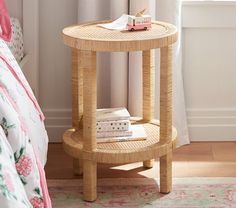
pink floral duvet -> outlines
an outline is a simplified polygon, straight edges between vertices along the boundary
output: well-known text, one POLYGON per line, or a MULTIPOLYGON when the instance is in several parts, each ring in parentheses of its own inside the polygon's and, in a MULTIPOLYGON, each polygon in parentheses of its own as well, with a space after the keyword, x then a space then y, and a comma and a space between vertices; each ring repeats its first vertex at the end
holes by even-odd
POLYGON ((24 76, 15 59, 6 45, 4 41, 0 38, 0 208, 51 208, 51 203, 48 193, 44 171, 43 167, 46 162, 47 149, 48 139, 43 122, 44 118, 43 114, 24 76))

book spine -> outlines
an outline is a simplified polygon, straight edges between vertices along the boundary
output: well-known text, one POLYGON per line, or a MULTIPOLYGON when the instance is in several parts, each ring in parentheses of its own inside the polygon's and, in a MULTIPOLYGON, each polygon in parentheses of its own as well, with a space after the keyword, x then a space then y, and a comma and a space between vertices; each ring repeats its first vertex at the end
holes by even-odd
POLYGON ((128 131, 130 126, 130 121, 126 120, 122 120, 120 121, 111 121, 97 122, 96 124, 96 128, 97 132, 110 131, 128 131))
POLYGON ((108 131, 104 132, 97 132, 97 138, 101 138, 112 137, 119 137, 132 136, 132 131, 108 131))
POLYGON ((101 118, 103 117, 97 118, 97 122, 101 122, 110 121, 108 122, 113 121, 126 120, 130 120, 130 116, 115 116, 111 117, 107 117, 101 118))
POLYGON ((117 137, 113 138, 101 138, 97 139, 97 143, 107 143, 122 142, 137 141, 142 141, 147 139, 145 138, 141 138, 125 137, 117 137))

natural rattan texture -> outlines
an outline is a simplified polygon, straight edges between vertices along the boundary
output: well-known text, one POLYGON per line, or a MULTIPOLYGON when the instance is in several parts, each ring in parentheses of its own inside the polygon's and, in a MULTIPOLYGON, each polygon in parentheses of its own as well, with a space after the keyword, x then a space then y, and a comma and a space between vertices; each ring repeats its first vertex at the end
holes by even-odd
MULTIPOLYGON (((173 138, 171 142, 166 145, 160 145, 159 140, 160 136, 159 131, 160 130, 159 125, 157 121, 153 121, 150 123, 145 123, 143 124, 145 131, 147 135, 147 139, 142 141, 123 142, 107 143, 97 143, 97 149, 93 151, 90 156, 87 155, 88 159, 92 159, 97 162, 104 163, 126 163, 139 161, 146 160, 159 157, 164 155, 175 147, 177 135, 177 130, 173 127, 173 138)), ((75 129, 70 129, 65 132, 64 137, 64 148, 66 152, 74 158, 78 158, 82 157, 83 151, 83 131, 75 131, 75 129)))
POLYGON ((136 31, 132 32, 128 31, 119 31, 106 29, 99 26, 96 24, 105 23, 104 22, 94 22, 77 25, 68 27, 63 30, 63 40, 65 44, 73 48, 76 48, 81 50, 104 51, 132 51, 147 50, 155 48, 164 47, 177 41, 177 32, 176 27, 170 24, 162 22, 152 22, 152 29, 148 31, 136 31))
MULTIPOLYGON (((160 129, 160 143, 163 144, 169 143, 173 139, 172 122, 172 48, 173 47, 169 46, 168 47, 164 47, 160 49, 160 69, 161 67, 160 74, 160 124, 161 122, 160 129)), ((168 193, 171 191, 172 187, 172 151, 170 151, 165 155, 161 157, 160 158, 160 191, 163 193, 168 193)))
MULTIPOLYGON (((76 49, 72 48, 72 65, 71 80, 73 92, 72 93, 72 124, 73 128, 78 129, 82 129, 83 125, 82 121, 83 111, 83 70, 82 66, 78 63, 79 59, 83 54, 82 52, 76 49)), ((73 169, 75 174, 77 174, 81 175, 83 171, 82 164, 82 159, 78 159, 74 158, 73 161, 73 169)))
POLYGON ((74 158, 74 170, 76 174, 83 174, 84 190, 84 200, 91 201, 95 201, 97 196, 96 187, 97 175, 96 177, 97 163, 127 163, 139 161, 143 161, 143 167, 152 168, 154 158, 160 158, 160 191, 163 193, 170 193, 172 186, 172 150, 176 145, 177 131, 172 125, 172 45, 177 39, 177 34, 176 27, 170 24, 161 22, 152 22, 152 30, 131 32, 125 31, 112 31, 97 26, 100 22, 94 22, 85 24, 72 26, 68 27, 63 30, 63 37, 64 43, 72 48, 72 129, 67 130, 63 137, 64 148, 66 152, 74 158), (97 143, 96 132, 97 85, 96 54, 97 51, 137 51, 142 50, 143 72, 142 71, 143 80, 143 113, 142 120, 137 120, 131 125, 142 124, 147 135, 147 139, 143 141, 115 142, 116 143, 97 143), (154 104, 154 73, 155 69, 154 62, 154 48, 160 48, 160 123, 153 120, 154 104))

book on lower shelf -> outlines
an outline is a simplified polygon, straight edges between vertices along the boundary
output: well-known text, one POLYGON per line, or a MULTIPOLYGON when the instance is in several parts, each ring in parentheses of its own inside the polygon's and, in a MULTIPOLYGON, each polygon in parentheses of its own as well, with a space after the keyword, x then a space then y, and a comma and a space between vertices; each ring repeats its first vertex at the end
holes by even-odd
POLYGON ((130 121, 128 120, 116 120, 112 121, 98 121, 96 124, 96 129, 98 133, 100 132, 104 132, 108 131, 106 132, 115 131, 128 131, 130 126, 130 121))
POLYGON ((121 142, 136 141, 140 141, 145 140, 147 139, 147 135, 143 126, 144 125, 138 124, 136 125, 131 125, 130 127, 130 131, 133 133, 129 136, 123 136, 117 137, 119 136, 111 137, 102 137, 98 138, 97 136, 97 143, 106 143, 121 142))
POLYGON ((107 131, 97 132, 97 138, 101 138, 112 137, 121 137, 132 136, 133 130, 132 132, 131 127, 129 130, 125 131, 107 131))
POLYGON ((130 120, 130 115, 126 108, 122 107, 120 108, 109 108, 97 109, 96 112, 96 116, 97 122, 102 121, 109 121, 126 120, 130 120))

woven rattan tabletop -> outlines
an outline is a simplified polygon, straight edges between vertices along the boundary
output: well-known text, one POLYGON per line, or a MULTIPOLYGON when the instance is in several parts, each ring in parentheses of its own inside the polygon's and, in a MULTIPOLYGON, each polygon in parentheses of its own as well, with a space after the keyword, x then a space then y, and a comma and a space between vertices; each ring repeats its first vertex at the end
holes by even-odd
POLYGON ((151 29, 146 31, 143 30, 131 32, 126 30, 123 31, 111 30, 100 27, 98 24, 104 23, 110 21, 97 21, 95 22, 86 23, 78 25, 70 26, 63 29, 63 40, 65 44, 71 47, 83 50, 102 51, 128 51, 151 50, 149 49, 164 47, 173 44, 177 39, 177 30, 175 26, 169 23, 153 21, 151 29))

